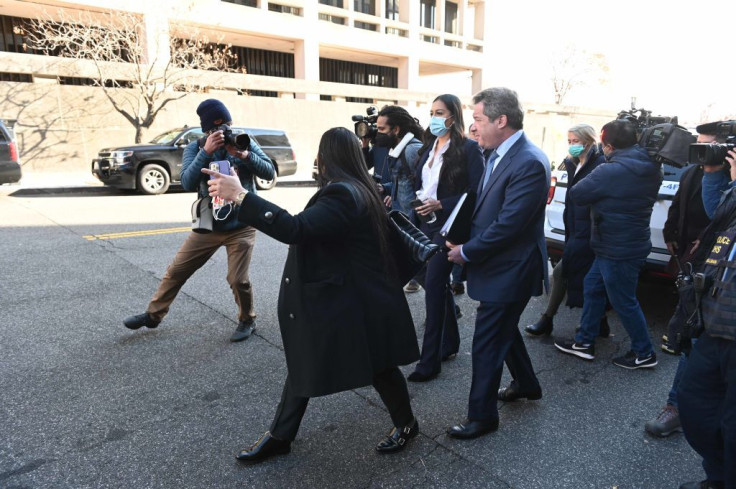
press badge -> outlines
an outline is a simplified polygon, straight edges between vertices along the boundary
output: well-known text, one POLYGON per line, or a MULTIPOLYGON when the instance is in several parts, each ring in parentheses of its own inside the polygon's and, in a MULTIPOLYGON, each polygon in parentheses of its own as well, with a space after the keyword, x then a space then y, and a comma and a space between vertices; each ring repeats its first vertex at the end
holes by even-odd
POLYGON ((720 261, 727 260, 729 251, 736 235, 736 230, 729 230, 719 234, 709 256, 705 261, 706 265, 717 266, 720 261))

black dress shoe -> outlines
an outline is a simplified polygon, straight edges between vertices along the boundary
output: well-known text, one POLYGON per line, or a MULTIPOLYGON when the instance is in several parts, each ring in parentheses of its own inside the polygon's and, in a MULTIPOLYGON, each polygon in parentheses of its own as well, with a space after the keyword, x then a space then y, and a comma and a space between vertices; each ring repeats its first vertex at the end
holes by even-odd
POLYGON ((289 454, 291 442, 289 441, 276 439, 271 436, 270 432, 267 432, 259 438, 254 445, 247 449, 239 452, 235 459, 244 462, 259 462, 276 455, 289 454))
POLYGON ((127 318, 123 321, 126 328, 136 330, 144 326, 148 328, 153 329, 159 325, 160 321, 154 320, 147 312, 137 315, 131 316, 127 318))
POLYGON ((437 370, 436 372, 429 374, 424 374, 418 371, 413 372, 406 378, 411 382, 426 382, 432 380, 438 376, 441 370, 437 370))
POLYGON ((237 342, 242 341, 250 337, 255 329, 256 325, 255 320, 251 320, 247 321, 240 321, 238 326, 235 331, 230 338, 230 342, 237 342))
POLYGON ((400 451, 404 449, 408 440, 414 438, 418 434, 419 426, 417 421, 415 418, 411 424, 401 428, 394 427, 386 438, 377 444, 376 451, 380 453, 392 453, 400 451))
POLYGON ((447 433, 450 437, 460 439, 472 439, 497 430, 499 425, 499 421, 497 418, 490 420, 473 420, 467 419, 462 423, 454 426, 448 429, 447 433))
POLYGON ((525 327, 525 331, 532 336, 549 335, 552 333, 553 327, 553 318, 546 315, 542 314, 540 318, 535 324, 529 325, 525 327))
POLYGON ((441 361, 443 362, 455 359, 457 356, 457 352, 453 352, 455 353, 452 353, 442 356, 441 361))
POLYGON ((499 389, 498 394, 498 400, 505 402, 512 402, 519 399, 538 400, 542 398, 542 393, 541 388, 538 390, 530 392, 525 392, 520 390, 513 380, 509 386, 499 389))

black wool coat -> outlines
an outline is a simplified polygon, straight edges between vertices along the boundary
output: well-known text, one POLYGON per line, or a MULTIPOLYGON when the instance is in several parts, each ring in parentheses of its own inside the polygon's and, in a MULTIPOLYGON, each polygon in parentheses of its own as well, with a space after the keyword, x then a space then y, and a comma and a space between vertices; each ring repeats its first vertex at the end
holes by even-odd
POLYGON ((699 239, 700 235, 710 222, 710 220, 705 212, 701 194, 703 173, 702 166, 694 165, 682 172, 679 186, 673 198, 663 230, 664 241, 678 243, 677 256, 681 259, 688 255, 693 241, 699 239))
POLYGON ((577 164, 570 158, 565 159, 565 164, 568 175, 568 187, 565 198, 565 207, 563 213, 563 218, 565 226, 565 243, 562 260, 563 276, 567 282, 567 298, 566 305, 570 307, 583 307, 583 281, 595 257, 594 253, 590 245, 591 229, 591 212, 589 206, 577 204, 570 190, 576 184, 586 177, 599 165, 605 163, 605 157, 597 148, 597 146, 593 146, 588 153, 585 165, 576 173, 577 164))
POLYGON ((316 397, 372 384, 374 375, 389 368, 414 362, 420 357, 417 339, 409 307, 398 280, 390 278, 381 258, 378 242, 365 209, 361 209, 347 185, 332 183, 317 192, 301 213, 292 216, 286 210, 251 193, 247 195, 239 212, 239 219, 274 238, 290 245, 281 281, 278 305, 278 315, 287 364, 289 381, 295 395, 305 397, 316 397))

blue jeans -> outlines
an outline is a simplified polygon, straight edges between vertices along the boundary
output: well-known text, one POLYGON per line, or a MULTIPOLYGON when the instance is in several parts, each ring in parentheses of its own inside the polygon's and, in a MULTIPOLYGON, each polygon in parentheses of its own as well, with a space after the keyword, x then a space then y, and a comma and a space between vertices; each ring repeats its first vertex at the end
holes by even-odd
POLYGON ((631 350, 639 356, 644 356, 653 353, 653 348, 645 319, 636 295, 639 273, 645 259, 619 260, 614 260, 596 256, 584 280, 584 299, 580 330, 575 337, 576 343, 593 344, 599 332, 601 319, 605 312, 607 295, 613 308, 618 314, 631 340, 631 350))

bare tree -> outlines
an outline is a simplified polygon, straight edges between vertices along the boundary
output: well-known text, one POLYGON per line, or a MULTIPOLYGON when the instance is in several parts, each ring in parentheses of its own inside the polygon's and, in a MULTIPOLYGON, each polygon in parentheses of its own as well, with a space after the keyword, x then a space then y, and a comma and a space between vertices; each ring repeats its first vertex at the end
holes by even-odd
POLYGON ((94 67, 88 75, 96 86, 100 87, 111 104, 135 129, 135 142, 141 143, 144 129, 152 125, 156 117, 167 104, 183 97, 188 93, 207 90, 193 75, 193 70, 205 70, 223 73, 245 73, 245 68, 237 68, 237 55, 232 53, 231 46, 213 43, 207 37, 189 29, 187 39, 164 35, 169 44, 162 51, 156 40, 163 37, 144 32, 141 17, 129 12, 108 11, 98 14, 85 11, 71 15, 60 9, 54 18, 46 14, 30 21, 26 34, 29 47, 37 52, 91 63, 94 67))
POLYGON ((593 84, 607 82, 609 69, 607 61, 604 55, 599 53, 591 53, 583 49, 578 48, 572 45, 567 45, 562 49, 553 53, 550 58, 555 104, 561 105, 570 92, 576 88, 593 84))

